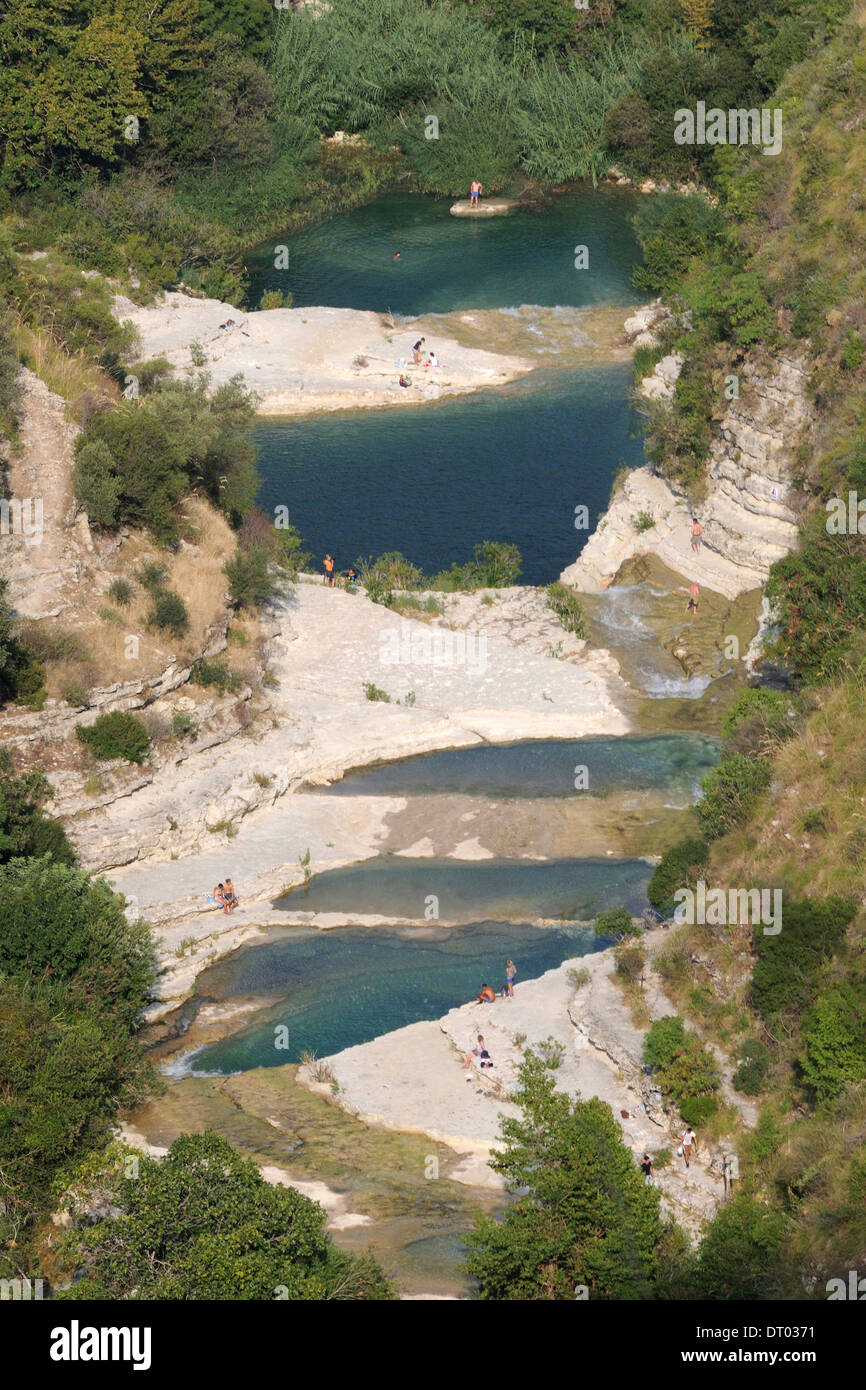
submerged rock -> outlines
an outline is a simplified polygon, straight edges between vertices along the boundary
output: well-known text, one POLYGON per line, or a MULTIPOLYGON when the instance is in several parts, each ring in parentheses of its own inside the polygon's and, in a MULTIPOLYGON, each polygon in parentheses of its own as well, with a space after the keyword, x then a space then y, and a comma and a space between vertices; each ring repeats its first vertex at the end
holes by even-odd
POLYGON ((473 207, 469 199, 458 200, 449 208, 452 216, 490 216, 507 214, 520 205, 517 200, 501 198, 485 199, 473 207))

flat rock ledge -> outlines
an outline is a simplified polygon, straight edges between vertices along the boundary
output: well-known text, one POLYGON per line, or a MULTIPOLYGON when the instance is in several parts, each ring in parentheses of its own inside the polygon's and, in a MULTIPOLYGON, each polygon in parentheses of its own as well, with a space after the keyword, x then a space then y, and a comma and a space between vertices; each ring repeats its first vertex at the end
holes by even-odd
MULTIPOLYGON (((586 1099, 595 1095, 610 1106, 635 1157, 665 1149, 675 1156, 681 1125, 677 1112, 663 1110, 660 1096, 641 1068, 643 1033, 633 1022, 615 976, 612 950, 565 962, 537 979, 518 984, 513 999, 498 997, 492 1005, 469 1003, 453 1009, 439 1019, 413 1024, 325 1059, 327 1078, 316 1080, 310 1067, 299 1068, 298 1081, 366 1123, 389 1129, 426 1134, 464 1156, 453 1177, 477 1187, 502 1185, 487 1161, 499 1147, 500 1117, 520 1114, 511 1099, 523 1051, 553 1039, 562 1049, 562 1061, 554 1073, 558 1090, 586 1099), (494 1065, 490 1071, 463 1067, 464 1058, 481 1032, 494 1065), (575 970, 585 971, 590 978, 578 985, 575 970)), ((718 1154, 706 1146, 688 1171, 676 1157, 657 1175, 664 1203, 691 1232, 713 1215, 723 1196, 718 1154)), ((675 1011, 649 972, 646 1000, 652 1019, 675 1011)), ((657 931, 643 936, 651 952, 667 941, 667 932, 657 931)))

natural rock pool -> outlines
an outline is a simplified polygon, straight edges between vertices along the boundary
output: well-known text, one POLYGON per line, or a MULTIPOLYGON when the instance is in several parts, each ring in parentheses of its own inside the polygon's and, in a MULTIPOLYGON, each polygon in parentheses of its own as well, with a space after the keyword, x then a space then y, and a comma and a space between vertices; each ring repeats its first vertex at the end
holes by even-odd
MULTIPOLYGON (((622 190, 581 188, 484 223, 449 216, 449 201, 397 193, 292 236, 277 237, 250 256, 252 304, 266 288, 291 289, 296 305, 335 305, 394 315, 394 364, 407 355, 414 337, 405 316, 444 314, 443 332, 463 328, 477 345, 524 355, 542 352, 542 367, 508 387, 401 409, 361 410, 261 422, 256 429, 262 485, 259 502, 268 510, 283 504, 317 559, 329 549, 342 569, 359 559, 397 548, 429 574, 466 559, 480 540, 511 541, 523 555, 523 580, 546 584, 573 562, 607 504, 616 470, 643 462, 638 417, 630 402, 631 365, 608 358, 575 368, 573 345, 588 342, 580 312, 589 306, 633 304, 640 299, 630 280, 641 257, 629 221, 637 196, 622 190), (289 270, 273 270, 274 244, 289 246, 289 270), (588 246, 589 268, 575 269, 577 245, 588 246), (575 530, 575 509, 588 507, 589 527, 575 530), (545 306, 545 313, 521 310, 521 306, 545 306)), ((423 325, 428 347, 435 347, 436 322, 423 325)))

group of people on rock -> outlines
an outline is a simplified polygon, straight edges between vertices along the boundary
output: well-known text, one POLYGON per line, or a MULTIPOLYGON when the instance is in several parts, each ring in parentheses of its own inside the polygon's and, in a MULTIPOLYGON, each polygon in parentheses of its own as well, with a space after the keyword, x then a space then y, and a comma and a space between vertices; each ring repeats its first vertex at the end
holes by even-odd
MULTIPOLYGON (((505 982, 501 988, 500 992, 503 997, 514 997, 514 984, 516 980, 517 971, 513 961, 509 959, 506 963, 505 982)), ((497 994, 491 985, 485 983, 476 999, 478 1003, 494 1002, 497 994)))
MULTIPOLYGON (((329 553, 324 556, 323 567, 323 582, 327 585, 333 587, 338 574, 336 570, 334 557, 329 553)), ((351 564, 346 570, 339 572, 340 576, 344 579, 347 589, 357 583, 357 573, 351 564)))
POLYGON ((234 888, 231 878, 227 878, 224 882, 220 882, 213 890, 213 901, 225 914, 230 915, 240 903, 234 888))

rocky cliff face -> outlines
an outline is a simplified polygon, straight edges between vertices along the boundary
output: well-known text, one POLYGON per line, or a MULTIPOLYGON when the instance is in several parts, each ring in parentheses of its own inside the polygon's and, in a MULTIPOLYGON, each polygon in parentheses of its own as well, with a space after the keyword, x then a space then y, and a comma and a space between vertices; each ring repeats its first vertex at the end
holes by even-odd
POLYGON ((740 373, 740 395, 731 401, 712 442, 708 464, 708 491, 694 513, 705 527, 699 556, 691 550, 692 507, 683 492, 647 468, 633 471, 615 495, 607 512, 577 561, 563 572, 561 580, 587 593, 607 588, 627 559, 651 552, 675 571, 731 598, 764 584, 771 565, 794 547, 799 523, 789 476, 795 450, 811 433, 813 417, 806 393, 806 375, 803 360, 782 357, 765 364, 754 363, 740 373))

